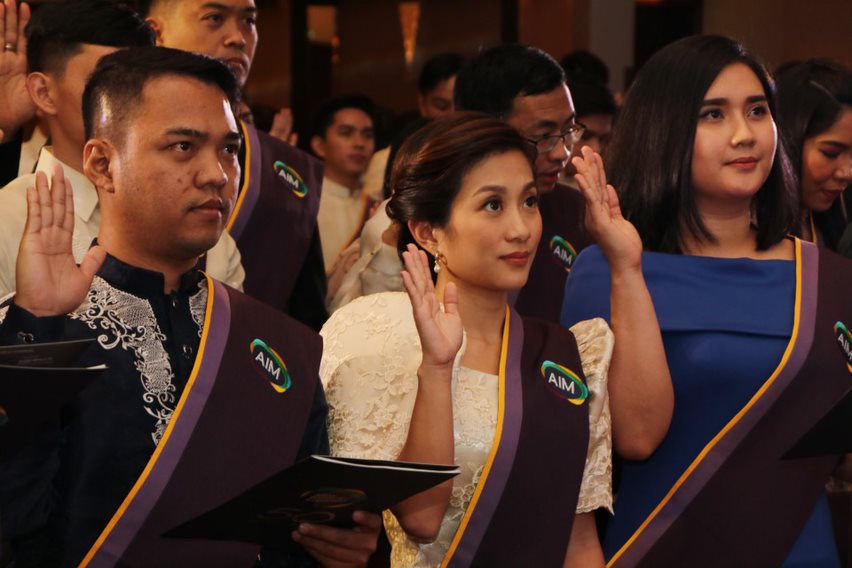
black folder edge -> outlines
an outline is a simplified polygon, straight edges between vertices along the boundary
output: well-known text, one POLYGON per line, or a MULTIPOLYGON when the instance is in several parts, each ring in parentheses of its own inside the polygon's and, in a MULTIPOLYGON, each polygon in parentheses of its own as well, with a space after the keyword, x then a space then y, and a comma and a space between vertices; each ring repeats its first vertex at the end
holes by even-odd
POLYGON ((29 367, 39 368, 50 367, 71 367, 76 362, 86 349, 96 342, 94 338, 40 343, 30 343, 0 346, 0 366, 29 367))
POLYGON ((91 384, 107 367, 103 365, 80 367, 70 366, 86 349, 94 343, 94 339, 16 345, 0 347, 0 419, 0 458, 12 455, 28 443, 49 423, 54 416, 58 417, 60 409, 91 384), (14 362, 38 362, 40 365, 18 364, 14 362))
POLYGON ((801 437, 783 457, 783 459, 795 459, 829 455, 838 455, 852 452, 852 390, 846 392, 844 397, 801 437))
POLYGON ((235 497, 163 533, 168 538, 223 540, 240 541, 261 544, 273 544, 283 538, 289 539, 290 531, 303 521, 327 524, 340 527, 354 526, 351 516, 355 509, 379 513, 412 496, 453 478, 461 472, 459 466, 451 464, 432 464, 313 455, 262 481, 235 497), (267 491, 272 485, 287 483, 312 467, 325 469, 324 465, 329 467, 325 473, 337 473, 341 482, 333 486, 321 481, 300 485, 298 491, 302 499, 315 494, 347 496, 357 492, 367 495, 362 489, 355 488, 346 480, 345 469, 351 467, 363 472, 376 471, 386 475, 396 473, 395 478, 403 485, 407 483, 405 494, 392 502, 380 501, 380 507, 372 506, 377 499, 371 495, 367 497, 367 501, 356 499, 348 505, 333 505, 299 509, 297 515, 306 517, 301 521, 270 515, 271 512, 284 510, 295 511, 297 503, 290 501, 265 502, 258 499, 258 495, 267 491), (254 518, 247 521, 245 525, 235 526, 233 517, 246 514, 250 508, 254 518), (274 539, 260 536, 264 531, 276 533, 274 539), (247 524, 262 525, 263 529, 251 529, 247 524), (321 516, 335 514, 333 519, 325 520, 321 516), (237 515, 232 514, 243 506, 237 515), (430 482, 424 483, 424 478, 429 478, 430 482), (214 530, 209 525, 217 525, 214 530))

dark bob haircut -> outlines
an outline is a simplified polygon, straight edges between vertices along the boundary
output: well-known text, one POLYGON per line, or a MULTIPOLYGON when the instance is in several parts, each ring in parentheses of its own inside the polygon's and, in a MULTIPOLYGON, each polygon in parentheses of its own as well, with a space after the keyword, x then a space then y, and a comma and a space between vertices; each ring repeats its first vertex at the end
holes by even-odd
POLYGON ((427 94, 437 87, 439 83, 457 75, 463 63, 463 57, 457 53, 449 52, 436 55, 428 59, 424 64, 419 75, 418 86, 418 91, 423 95, 427 94))
MULTIPOLYGON (((786 66, 775 75, 778 95, 778 120, 783 142, 796 172, 802 178, 802 158, 805 141, 828 131, 840 117, 844 110, 852 108, 852 71, 841 64, 827 59, 814 59, 786 66)), ((814 221, 830 249, 835 249, 848 221, 848 214, 841 196, 827 212, 814 212, 814 221)), ((802 219, 801 214, 797 219, 796 235, 802 235, 800 224, 802 219)))
POLYGON ((512 113, 515 97, 548 93, 566 83, 564 71, 557 61, 539 48, 514 44, 493 47, 481 53, 465 65, 458 74, 454 91, 456 109, 483 112, 505 121, 512 113))
POLYGON ((134 46, 153 46, 155 41, 155 34, 148 24, 131 9, 112 0, 77 0, 73 1, 58 1, 46 3, 35 10, 25 32, 27 39, 27 57, 30 72, 48 72, 60 77, 64 74, 65 66, 68 60, 82 51, 84 44, 122 48, 134 46))
POLYGON ((100 60, 86 86, 83 96, 83 117, 86 136, 88 140, 96 135, 95 126, 105 107, 111 111, 111 121, 107 128, 116 141, 125 139, 127 121, 137 109, 142 99, 144 88, 149 81, 164 76, 186 77, 219 88, 229 101, 233 109, 239 100, 240 94, 238 83, 230 69, 220 61, 200 54, 162 47, 140 47, 119 51, 106 56, 100 60))
MULTIPOLYGON (((772 116, 776 115, 773 84, 764 67, 736 41, 722 36, 703 35, 684 38, 660 50, 642 67, 628 93, 607 151, 608 177, 618 191, 624 214, 636 227, 648 251, 681 253, 687 231, 698 241, 715 242, 715 238, 704 223, 697 208, 691 177, 694 141, 702 102, 709 87, 724 68, 735 63, 744 64, 754 72, 762 85, 772 116)), ((755 196, 753 203, 758 249, 765 250, 782 240, 792 227, 797 208, 795 178, 783 145, 779 142, 769 176, 755 196)))
POLYGON ((387 215, 401 226, 398 250, 401 254, 409 243, 416 243, 408 227, 408 221, 424 221, 436 227, 444 227, 448 223, 452 206, 467 173, 478 164, 490 156, 513 151, 521 152, 529 162, 531 170, 535 159, 534 149, 514 128, 485 114, 472 112, 458 112, 451 115, 433 120, 407 138, 399 150, 393 165, 391 184, 394 192, 387 206, 387 215))

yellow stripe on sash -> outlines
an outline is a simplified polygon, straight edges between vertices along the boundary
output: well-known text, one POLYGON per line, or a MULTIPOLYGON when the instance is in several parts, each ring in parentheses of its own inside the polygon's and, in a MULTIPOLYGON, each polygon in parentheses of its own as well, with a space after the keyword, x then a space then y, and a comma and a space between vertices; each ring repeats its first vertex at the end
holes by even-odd
POLYGON ((168 424, 161 440, 157 445, 145 468, 128 494, 101 534, 80 564, 80 568, 85 568, 92 560, 134 499, 139 490, 144 484, 170 438, 172 431, 179 419, 185 402, 193 387, 203 360, 206 342, 209 333, 214 296, 214 288, 212 279, 206 275, 208 296, 203 329, 196 358, 190 375, 181 397, 168 424))
POLYGON ((249 136, 246 127, 242 121, 238 122, 243 135, 243 140, 246 150, 243 171, 241 172, 242 178, 242 183, 237 201, 226 225, 226 230, 230 232, 233 225, 243 204, 249 186, 251 174, 250 175, 251 155, 252 150, 249 136))
POLYGON ((493 443, 472 497, 442 564, 442 568, 446 567, 456 551, 485 485, 496 455, 501 439, 504 422, 505 402, 506 365, 507 361, 510 323, 510 310, 507 305, 503 332, 501 352, 499 366, 498 389, 498 404, 497 421, 493 443))
POLYGON ((742 418, 768 390, 786 366, 794 347, 799 331, 801 317, 802 285, 802 273, 801 242, 798 238, 794 238, 796 270, 796 288, 794 310, 794 320, 792 334, 779 364, 771 375, 747 403, 717 434, 702 450, 676 482, 661 501, 634 533, 607 563, 607 568, 612 567, 615 563, 628 549, 696 469, 707 455, 717 444, 742 418))

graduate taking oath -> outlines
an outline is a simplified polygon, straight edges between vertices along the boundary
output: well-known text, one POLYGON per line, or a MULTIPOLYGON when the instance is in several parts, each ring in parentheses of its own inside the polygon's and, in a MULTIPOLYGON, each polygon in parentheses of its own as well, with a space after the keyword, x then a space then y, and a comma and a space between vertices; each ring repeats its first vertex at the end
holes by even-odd
MULTIPOLYGON (((238 121, 244 140, 240 158, 241 173, 238 200, 226 227, 237 243, 246 273, 244 288, 246 293, 283 311, 318 331, 327 318, 325 306, 326 280, 317 222, 324 165, 319 160, 281 140, 257 129, 246 121, 238 121)), ((148 0, 140 2, 139 11, 155 31, 158 45, 201 53, 222 60, 234 73, 242 89, 247 80, 259 38, 256 25, 258 13, 254 0, 222 0, 215 2, 200 0, 148 0)))
POLYGON ((27 193, 28 217, 17 265, 18 293, 0 308, 0 339, 7 344, 96 337, 83 362, 106 363, 109 369, 62 411, 36 442, 0 460, 0 510, 15 566, 210 565, 349 565, 364 564, 375 546, 379 517, 357 512, 357 531, 302 524, 293 535, 282 534, 280 545, 263 547, 244 543, 163 538, 161 534, 238 494, 307 455, 326 452, 326 403, 317 379, 321 342, 315 333, 281 313, 210 278, 196 269, 197 258, 218 241, 236 197, 240 132, 232 111, 239 89, 231 72, 219 61, 177 50, 149 47, 120 51, 101 59, 83 94, 86 137, 83 171, 97 189, 103 213, 97 242, 77 267, 72 252, 74 213, 72 189, 58 168, 50 183, 42 172, 27 193))

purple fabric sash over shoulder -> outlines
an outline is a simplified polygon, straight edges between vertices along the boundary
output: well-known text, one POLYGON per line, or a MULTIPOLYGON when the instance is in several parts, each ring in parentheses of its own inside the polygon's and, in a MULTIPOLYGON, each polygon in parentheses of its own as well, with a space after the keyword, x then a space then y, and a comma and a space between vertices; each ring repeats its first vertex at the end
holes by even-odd
POLYGON ((241 190, 234 210, 228 224, 228 230, 236 241, 246 274, 245 287, 246 293, 281 310, 285 309, 296 281, 310 249, 316 226, 324 165, 320 161, 283 141, 255 129, 252 125, 241 123, 244 134, 246 150, 241 190))
POLYGON ((260 546, 232 541, 167 538, 162 536, 165 532, 217 506, 292 464, 299 448, 318 382, 317 373, 321 343, 317 335, 259 302, 208 278, 208 309, 197 362, 165 434, 138 481, 84 560, 82 566, 247 566, 255 562, 260 546), (252 338, 261 338, 286 361, 293 383, 282 394, 273 389, 268 379, 253 369, 252 338))
POLYGON ((568 330, 541 320, 523 319, 513 309, 508 312, 501 363, 500 408, 493 446, 474 495, 444 562, 449 567, 477 566, 562 565, 575 512, 588 444, 588 403, 571 403, 554 393, 548 384, 543 371, 545 364, 555 362, 575 372, 580 380, 584 381, 575 339, 568 330), (545 468, 541 460, 547 458, 545 468))
POLYGON ((707 445, 638 530, 613 557, 607 566, 619 567, 683 565, 706 567, 726 565, 759 566, 778 566, 784 561, 814 506, 836 462, 837 455, 785 460, 785 453, 850 390, 852 382, 834 338, 834 323, 839 319, 852 322, 852 308, 839 283, 852 281, 852 262, 830 258, 811 244, 797 241, 797 291, 794 330, 785 354, 775 371, 740 412, 707 445), (733 517, 742 522, 731 523, 733 517))

